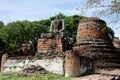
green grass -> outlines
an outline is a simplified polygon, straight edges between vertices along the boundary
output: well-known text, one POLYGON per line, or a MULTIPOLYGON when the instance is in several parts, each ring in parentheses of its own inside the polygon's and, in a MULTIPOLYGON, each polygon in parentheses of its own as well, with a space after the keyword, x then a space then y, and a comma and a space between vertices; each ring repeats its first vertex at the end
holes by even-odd
POLYGON ((55 74, 51 73, 45 74, 38 74, 40 75, 34 74, 30 75, 26 75, 20 72, 21 73, 1 73, 0 76, 0 80, 69 80, 71 79, 67 77, 67 78, 62 75, 55 74))

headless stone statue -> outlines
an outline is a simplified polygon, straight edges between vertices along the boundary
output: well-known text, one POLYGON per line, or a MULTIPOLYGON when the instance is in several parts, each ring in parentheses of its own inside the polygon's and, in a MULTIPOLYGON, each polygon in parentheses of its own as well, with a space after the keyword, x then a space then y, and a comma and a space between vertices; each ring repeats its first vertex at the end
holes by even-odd
POLYGON ((53 20, 51 23, 50 32, 55 33, 61 33, 61 36, 63 36, 63 32, 65 28, 64 24, 64 20, 53 20))
POLYGON ((64 36, 64 32, 63 32, 65 28, 64 25, 64 20, 53 20, 51 23, 50 29, 50 33, 45 33, 41 34, 41 38, 46 38, 59 37, 63 37, 64 36))

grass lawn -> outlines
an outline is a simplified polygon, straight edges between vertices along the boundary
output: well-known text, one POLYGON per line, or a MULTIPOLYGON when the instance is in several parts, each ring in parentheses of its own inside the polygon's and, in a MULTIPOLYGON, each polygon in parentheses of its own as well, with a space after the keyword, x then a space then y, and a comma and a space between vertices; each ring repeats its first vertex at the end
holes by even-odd
POLYGON ((19 72, 20 73, 0 73, 0 80, 70 80, 70 78, 67 78, 61 75, 51 73, 45 74, 41 74, 37 75, 39 74, 34 74, 30 75, 19 72))

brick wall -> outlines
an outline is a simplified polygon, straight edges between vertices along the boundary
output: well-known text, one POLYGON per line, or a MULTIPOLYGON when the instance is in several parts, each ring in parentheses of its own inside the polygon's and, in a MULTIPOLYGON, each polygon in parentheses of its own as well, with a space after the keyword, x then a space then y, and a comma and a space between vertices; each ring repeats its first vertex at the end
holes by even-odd
POLYGON ((38 47, 37 51, 40 52, 45 52, 43 51, 47 52, 51 52, 53 50, 56 52, 62 52, 63 48, 62 46, 62 42, 61 38, 56 38, 52 39, 40 38, 42 39, 38 39, 38 47))
POLYGON ((4 54, 2 58, 2 65, 1 72, 12 72, 25 71, 23 70, 32 66, 40 66, 44 68, 46 70, 53 73, 62 74, 63 75, 64 74, 63 63, 64 58, 62 57, 57 57, 49 59, 36 59, 38 58, 31 56, 33 57, 28 56, 30 57, 23 56, 13 57, 7 57, 7 54, 4 54))

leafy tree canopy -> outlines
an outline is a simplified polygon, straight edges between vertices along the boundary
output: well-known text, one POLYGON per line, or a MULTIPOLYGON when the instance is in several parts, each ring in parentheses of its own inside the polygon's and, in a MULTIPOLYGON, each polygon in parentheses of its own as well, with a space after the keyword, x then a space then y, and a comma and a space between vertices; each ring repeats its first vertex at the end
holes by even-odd
POLYGON ((48 27, 44 24, 49 23, 48 20, 40 21, 36 22, 38 21, 32 22, 30 22, 26 20, 24 21, 18 21, 10 23, 9 23, 6 25, 1 29, 0 30, 0 37, 5 44, 4 52, 5 51, 11 51, 16 50, 20 48, 21 48, 21 46, 23 42, 27 42, 31 41, 33 42, 37 42, 37 40, 40 34, 43 33, 48 32, 48 27))

